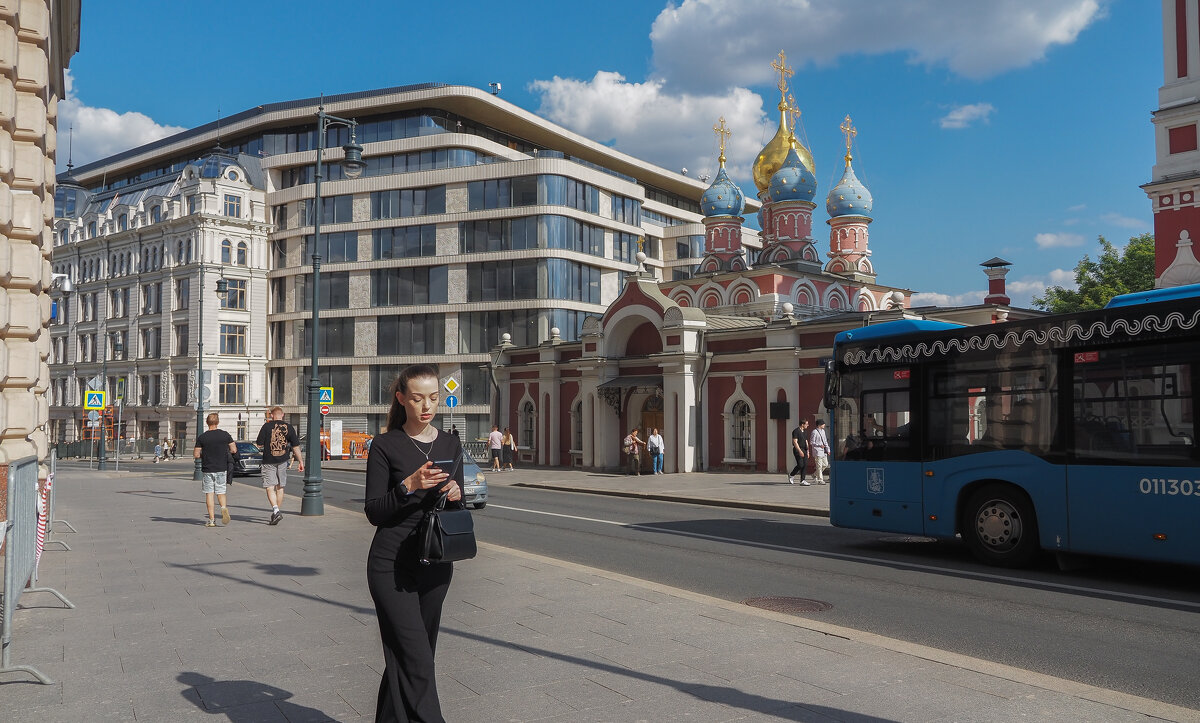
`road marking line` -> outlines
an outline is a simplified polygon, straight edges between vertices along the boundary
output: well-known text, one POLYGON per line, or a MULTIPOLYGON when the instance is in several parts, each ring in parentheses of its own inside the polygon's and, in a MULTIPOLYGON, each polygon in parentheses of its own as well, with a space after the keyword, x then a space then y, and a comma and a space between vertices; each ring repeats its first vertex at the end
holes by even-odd
POLYGON ((806 554, 815 556, 875 564, 881 563, 917 571, 964 576, 1009 584, 1018 583, 1037 587, 1095 595, 1131 601, 1160 603, 1200 610, 1200 603, 1183 600, 1144 595, 1052 582, 1012 577, 990 573, 927 565, 874 557, 788 546, 679 530, 667 529, 650 524, 628 523, 492 504, 493 508, 592 522, 661 533, 666 532, 683 536, 725 543, 748 544, 777 551, 806 554))

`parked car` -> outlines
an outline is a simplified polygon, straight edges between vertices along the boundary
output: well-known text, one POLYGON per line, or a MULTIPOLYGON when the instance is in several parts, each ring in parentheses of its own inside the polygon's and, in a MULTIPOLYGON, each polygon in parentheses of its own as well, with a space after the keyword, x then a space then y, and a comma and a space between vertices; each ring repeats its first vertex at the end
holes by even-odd
POLYGON ((488 493, 486 479, 480 466, 468 451, 464 450, 463 470, 464 478, 463 502, 475 509, 481 509, 486 506, 488 493))
POLYGON ((255 443, 247 441, 237 441, 238 457, 234 463, 233 476, 249 476, 261 474, 262 454, 255 443))

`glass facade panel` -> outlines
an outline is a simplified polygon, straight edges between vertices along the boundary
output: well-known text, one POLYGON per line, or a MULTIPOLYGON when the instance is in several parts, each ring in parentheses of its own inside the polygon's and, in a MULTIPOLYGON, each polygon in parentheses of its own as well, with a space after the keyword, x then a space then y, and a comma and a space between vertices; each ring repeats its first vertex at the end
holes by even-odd
POLYGON ((436 256, 436 227, 432 225, 422 225, 377 229, 372 231, 374 255, 374 260, 427 256, 436 256))
POLYGON ((444 315, 440 314, 420 315, 380 316, 378 320, 377 354, 381 356, 388 355, 408 355, 441 354, 445 351, 444 315))
MULTIPOLYGON (((320 282, 321 309, 334 309, 349 308, 349 282, 350 272, 343 271, 321 273, 320 282)), ((296 293, 299 310, 312 310, 312 274, 305 274, 296 277, 296 293)))

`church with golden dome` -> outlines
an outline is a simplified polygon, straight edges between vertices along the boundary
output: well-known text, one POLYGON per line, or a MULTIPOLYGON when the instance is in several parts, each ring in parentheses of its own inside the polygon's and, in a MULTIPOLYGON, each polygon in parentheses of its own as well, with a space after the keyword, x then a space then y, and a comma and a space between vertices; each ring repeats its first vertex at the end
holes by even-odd
MULTIPOLYGON (((873 196, 854 171, 851 152, 857 132, 848 115, 840 126, 845 138, 842 176, 824 197, 830 243, 823 259, 812 229, 818 190, 813 153, 795 136, 799 111, 786 83, 791 71, 782 52, 772 67, 779 72, 779 129, 754 160, 753 171, 760 232, 745 229, 746 194, 725 171, 727 128, 723 118, 715 126, 720 148, 718 173, 699 199, 705 232, 703 255, 689 277, 661 280, 638 251, 638 269, 624 277, 621 291, 602 316, 585 320, 579 341, 563 340, 555 330, 538 346, 518 347, 505 340, 492 350, 492 368, 498 394, 497 424, 515 429, 522 462, 615 471, 625 462, 621 444, 631 429, 639 428, 643 440, 656 429, 665 441, 663 474, 722 469, 784 474, 791 465, 790 432, 800 421, 827 418, 821 403, 825 361, 831 354, 835 335, 844 330, 901 318, 924 318, 980 325, 1035 312, 1011 308, 1003 287, 1008 262, 995 258, 984 263, 989 292, 983 304, 956 308, 911 308, 910 290, 877 283, 867 232, 873 219, 873 196)), ((643 471, 650 472, 650 455, 642 455, 643 471)))
POLYGON ((742 242, 745 204, 743 191, 726 175, 725 140, 731 132, 722 118, 714 129, 720 140, 719 171, 701 200, 707 242, 696 278, 663 284, 664 293, 681 305, 715 309, 792 303, 793 312, 805 318, 841 310, 871 311, 909 307, 911 291, 878 284, 869 246, 869 226, 872 221, 873 196, 855 174, 851 150, 857 133, 848 114, 839 128, 846 139, 843 176, 828 192, 824 202, 829 230, 829 250, 823 262, 812 229, 818 187, 813 154, 795 135, 800 111, 786 81, 791 72, 783 52, 771 66, 779 72, 778 130, 754 159, 753 178, 759 202, 760 249, 746 248, 742 242))

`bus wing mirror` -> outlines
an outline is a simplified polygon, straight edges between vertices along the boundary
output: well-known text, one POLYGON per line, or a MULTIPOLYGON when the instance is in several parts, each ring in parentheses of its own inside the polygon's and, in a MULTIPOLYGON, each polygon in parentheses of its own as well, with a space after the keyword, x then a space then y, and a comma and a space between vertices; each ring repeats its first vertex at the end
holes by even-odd
POLYGON ((823 402, 826 410, 834 410, 840 390, 840 380, 835 368, 835 363, 832 359, 825 362, 825 374, 824 397, 823 402))

